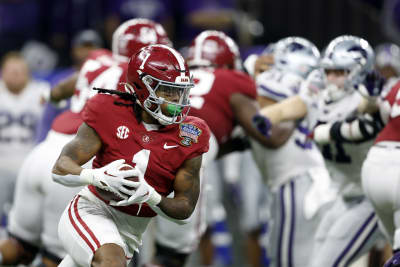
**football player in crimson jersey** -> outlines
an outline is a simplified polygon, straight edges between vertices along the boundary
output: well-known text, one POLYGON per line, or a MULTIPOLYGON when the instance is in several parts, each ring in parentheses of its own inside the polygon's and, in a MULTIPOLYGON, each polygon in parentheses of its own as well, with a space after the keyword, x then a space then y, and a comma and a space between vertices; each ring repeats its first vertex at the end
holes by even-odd
MULTIPOLYGON (((277 146, 286 140, 288 133, 287 129, 274 129, 271 137, 267 138, 253 127, 252 119, 258 112, 258 106, 256 100, 256 88, 253 80, 246 74, 238 70, 240 64, 238 47, 232 39, 220 31, 204 31, 195 38, 190 47, 187 61, 194 79, 195 85, 190 94, 191 108, 188 114, 204 119, 210 127, 212 134, 210 142, 210 151, 218 151, 220 155, 229 152, 235 144, 230 139, 234 126, 238 124, 243 127, 246 132, 265 146, 277 146)), ((204 203, 205 199, 204 192, 201 192, 201 197, 192 220, 189 224, 179 227, 161 217, 157 217, 156 246, 156 253, 153 263, 165 266, 184 266, 187 255, 195 250, 206 227, 204 215, 204 203), (174 257, 167 256, 173 253, 174 257), (174 253, 170 252, 172 247, 174 253), (171 261, 172 257, 176 260, 171 261)), ((205 259, 205 264, 209 264, 211 259, 205 259)))
POLYGON ((400 205, 398 187, 400 180, 400 97, 400 82, 397 82, 386 95, 380 105, 380 112, 383 120, 386 124, 377 137, 374 144, 370 149, 362 167, 362 185, 365 193, 372 204, 379 219, 379 225, 392 247, 394 255, 386 262, 385 267, 393 267, 400 266, 400 230, 399 209, 400 205))
MULTIPOLYGON (((136 18, 124 22, 114 32, 112 40, 112 51, 104 49, 98 49, 91 57, 98 57, 102 54, 111 55, 112 53, 113 58, 121 62, 125 62, 127 63, 130 56, 144 46, 152 44, 164 44, 172 47, 172 43, 168 37, 162 25, 151 20, 142 18, 136 18)), ((72 76, 56 86, 50 93, 47 100, 55 104, 74 95, 79 95, 79 92, 75 92, 75 86, 78 79, 78 75, 72 75, 72 76)), ((99 70, 92 63, 93 72, 92 76, 94 76, 99 70)), ((107 86, 108 84, 103 83, 99 86, 107 86)), ((110 76, 116 75, 113 72, 110 76)), ((91 88, 89 88, 89 92, 92 92, 91 88)))
POLYGON ((98 94, 88 101, 83 112, 83 122, 75 138, 64 147, 53 169, 53 180, 68 186, 78 186, 87 185, 72 201, 62 215, 59 226, 59 236, 68 253, 59 266, 125 266, 141 243, 141 237, 151 218, 158 214, 178 223, 182 223, 190 217, 196 205, 200 189, 199 175, 203 154, 208 151, 210 135, 208 127, 204 121, 195 117, 187 116, 189 101, 189 90, 193 87, 187 65, 181 55, 173 49, 164 45, 151 45, 143 48, 130 59, 127 75, 127 82, 124 93, 114 90, 108 90, 106 94, 98 94), (104 198, 102 190, 110 191, 121 199, 109 201, 104 198), (92 170, 80 166, 95 156, 92 170), (131 170, 120 170, 124 163, 135 167, 131 170), (124 178, 133 176, 139 177, 137 183, 124 178), (175 192, 173 198, 165 198, 171 191, 175 192))
POLYGON ((82 122, 81 113, 87 100, 94 95, 92 88, 106 86, 110 88, 117 88, 119 84, 126 81, 126 73, 129 55, 150 43, 162 43, 167 44, 171 43, 167 37, 161 25, 145 19, 132 19, 122 24, 114 33, 113 52, 103 49, 95 50, 85 62, 77 75, 61 83, 52 90, 51 100, 61 100, 74 94, 71 101, 71 109, 65 112, 56 118, 46 139, 35 148, 28 156, 20 170, 10 216, 8 229, 10 237, 0 242, 0 264, 8 264, 29 263, 33 259, 41 243, 40 249, 45 266, 57 266, 66 253, 58 238, 57 227, 59 219, 68 201, 78 192, 80 188, 69 188, 53 182, 51 178, 51 169, 63 146, 73 138, 82 122))

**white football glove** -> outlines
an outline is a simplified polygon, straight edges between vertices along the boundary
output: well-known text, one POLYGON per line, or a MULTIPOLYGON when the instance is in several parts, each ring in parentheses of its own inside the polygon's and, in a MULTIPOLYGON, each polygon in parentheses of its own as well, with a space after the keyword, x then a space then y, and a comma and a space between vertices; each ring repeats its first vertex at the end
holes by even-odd
MULTIPOLYGON (((135 183, 134 188, 136 189, 130 191, 131 193, 129 198, 118 201, 110 201, 110 205, 117 206, 127 206, 133 204, 140 204, 139 208, 138 213, 140 212, 141 206, 144 202, 151 206, 155 206, 159 204, 161 200, 161 195, 151 186, 146 182, 144 178, 144 174, 139 170, 139 182, 135 183)), ((129 192, 123 192, 126 194, 129 192)))
POLYGON ((138 168, 134 168, 130 170, 120 170, 123 166, 127 166, 124 164, 125 160, 121 159, 120 160, 116 160, 100 168, 94 169, 83 169, 80 174, 81 180, 86 180, 88 184, 91 184, 99 188, 113 193, 117 196, 122 199, 126 199, 128 197, 122 194, 123 193, 130 196, 134 191, 128 189, 127 187, 137 188, 141 182, 135 182, 125 179, 127 177, 136 176, 140 177, 141 173, 138 168))

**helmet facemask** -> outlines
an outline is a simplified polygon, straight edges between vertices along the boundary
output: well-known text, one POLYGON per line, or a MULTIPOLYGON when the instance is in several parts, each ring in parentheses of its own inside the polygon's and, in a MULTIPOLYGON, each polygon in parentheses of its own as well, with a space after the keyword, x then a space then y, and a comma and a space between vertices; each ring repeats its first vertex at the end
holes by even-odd
POLYGON ((161 80, 149 75, 145 75, 141 78, 143 83, 149 92, 148 98, 144 100, 143 107, 151 116, 158 120, 160 124, 164 125, 177 124, 183 122, 189 112, 190 106, 189 96, 190 90, 195 85, 186 77, 177 77, 177 81, 174 83, 161 80))
POLYGON ((325 50, 324 55, 321 61, 321 67, 327 70, 345 71, 347 75, 345 77, 347 78, 342 82, 343 91, 339 87, 337 93, 334 89, 334 85, 328 84, 330 94, 332 97, 331 101, 336 101, 357 89, 358 89, 359 85, 363 83, 367 74, 373 69, 374 53, 367 41, 359 37, 347 35, 343 35, 336 38, 330 42, 325 50))

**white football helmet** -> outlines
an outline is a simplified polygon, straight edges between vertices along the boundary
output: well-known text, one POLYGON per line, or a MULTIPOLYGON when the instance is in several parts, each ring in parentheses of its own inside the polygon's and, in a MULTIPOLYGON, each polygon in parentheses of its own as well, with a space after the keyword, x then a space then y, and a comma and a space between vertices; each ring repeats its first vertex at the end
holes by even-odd
POLYGON ((341 86, 332 82, 327 81, 326 91, 330 101, 337 101, 353 91, 355 89, 363 82, 367 74, 373 70, 374 64, 374 51, 367 41, 359 37, 349 35, 345 35, 334 38, 328 45, 325 50, 320 64, 323 69, 328 70, 342 70, 347 71, 341 86))
POLYGON ((271 47, 274 55, 275 67, 283 71, 287 72, 291 72, 301 76, 301 77, 306 78, 309 73, 318 66, 319 61, 320 57, 320 53, 317 47, 312 43, 306 39, 301 37, 288 37, 280 40, 271 47))

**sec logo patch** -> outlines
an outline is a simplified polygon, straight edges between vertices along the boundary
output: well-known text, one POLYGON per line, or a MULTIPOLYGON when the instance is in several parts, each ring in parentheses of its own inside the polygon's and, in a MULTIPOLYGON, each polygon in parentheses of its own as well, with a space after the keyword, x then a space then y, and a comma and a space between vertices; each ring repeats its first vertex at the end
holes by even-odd
POLYGON ((129 136, 129 132, 130 132, 128 127, 124 126, 120 126, 117 128, 117 132, 116 134, 119 139, 127 139, 129 136))

